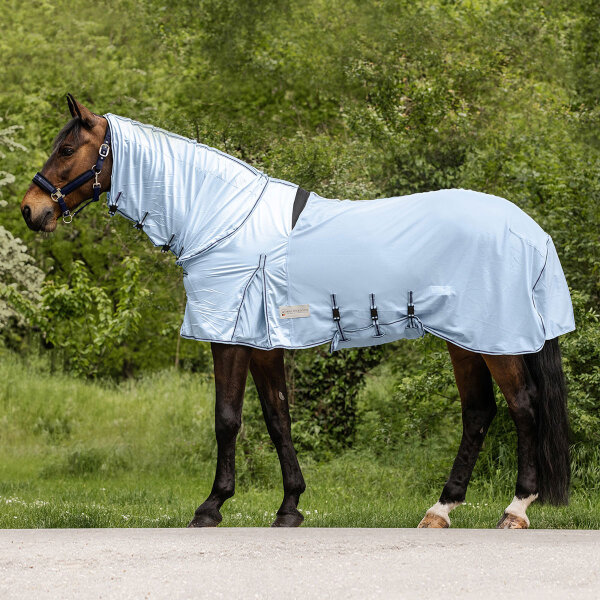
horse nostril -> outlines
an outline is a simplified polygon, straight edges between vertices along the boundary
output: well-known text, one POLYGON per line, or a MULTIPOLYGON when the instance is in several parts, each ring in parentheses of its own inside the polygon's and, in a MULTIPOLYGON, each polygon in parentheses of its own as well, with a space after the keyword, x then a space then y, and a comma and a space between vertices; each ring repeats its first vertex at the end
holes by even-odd
POLYGON ((31 210, 29 206, 25 205, 22 210, 22 214, 26 222, 29 223, 31 222, 31 210))

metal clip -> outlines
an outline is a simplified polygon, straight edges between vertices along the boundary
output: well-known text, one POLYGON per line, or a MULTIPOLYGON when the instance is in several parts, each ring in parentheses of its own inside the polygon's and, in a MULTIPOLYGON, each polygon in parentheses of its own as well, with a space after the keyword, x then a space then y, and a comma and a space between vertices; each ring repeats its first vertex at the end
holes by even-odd
POLYGON ((417 328, 414 317, 415 317, 415 310, 413 302, 413 292, 409 290, 409 296, 408 300, 407 311, 408 321, 407 328, 417 328))
POLYGON ((375 333, 373 337, 382 337, 384 334, 380 329, 378 321, 378 313, 377 308, 375 303, 374 294, 370 294, 370 299, 371 305, 370 312, 372 321, 375 328, 375 333))

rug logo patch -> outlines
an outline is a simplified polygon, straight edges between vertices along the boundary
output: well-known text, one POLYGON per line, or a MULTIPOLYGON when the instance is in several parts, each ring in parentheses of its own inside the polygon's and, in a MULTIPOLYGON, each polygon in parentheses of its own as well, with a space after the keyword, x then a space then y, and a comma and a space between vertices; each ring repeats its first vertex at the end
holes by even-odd
POLYGON ((302 304, 304 305, 280 306, 279 309, 279 314, 280 318, 285 319, 298 318, 309 317, 310 315, 309 304, 302 304))

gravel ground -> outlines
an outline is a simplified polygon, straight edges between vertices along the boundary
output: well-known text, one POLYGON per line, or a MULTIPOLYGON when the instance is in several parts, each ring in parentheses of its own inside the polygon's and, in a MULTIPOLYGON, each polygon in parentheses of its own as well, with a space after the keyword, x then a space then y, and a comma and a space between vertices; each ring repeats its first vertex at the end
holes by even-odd
POLYGON ((293 530, 247 528, 193 529, 120 529, 0 530, 0 599, 79 599, 197 598, 303 598, 342 598, 346 599, 385 598, 545 598, 600 598, 600 532, 555 530, 504 531, 492 530, 331 529, 304 528, 293 530))

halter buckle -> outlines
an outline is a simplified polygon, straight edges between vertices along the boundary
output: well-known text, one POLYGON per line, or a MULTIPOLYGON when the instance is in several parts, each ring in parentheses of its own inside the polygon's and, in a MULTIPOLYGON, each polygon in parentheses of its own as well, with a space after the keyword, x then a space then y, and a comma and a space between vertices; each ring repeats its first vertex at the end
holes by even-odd
POLYGON ((104 143, 100 146, 99 151, 99 156, 103 158, 107 157, 110 151, 110 147, 108 143, 104 143))
POLYGON ((51 193, 50 196, 51 200, 57 203, 58 203, 60 199, 65 197, 62 193, 60 188, 57 188, 55 192, 51 193))

